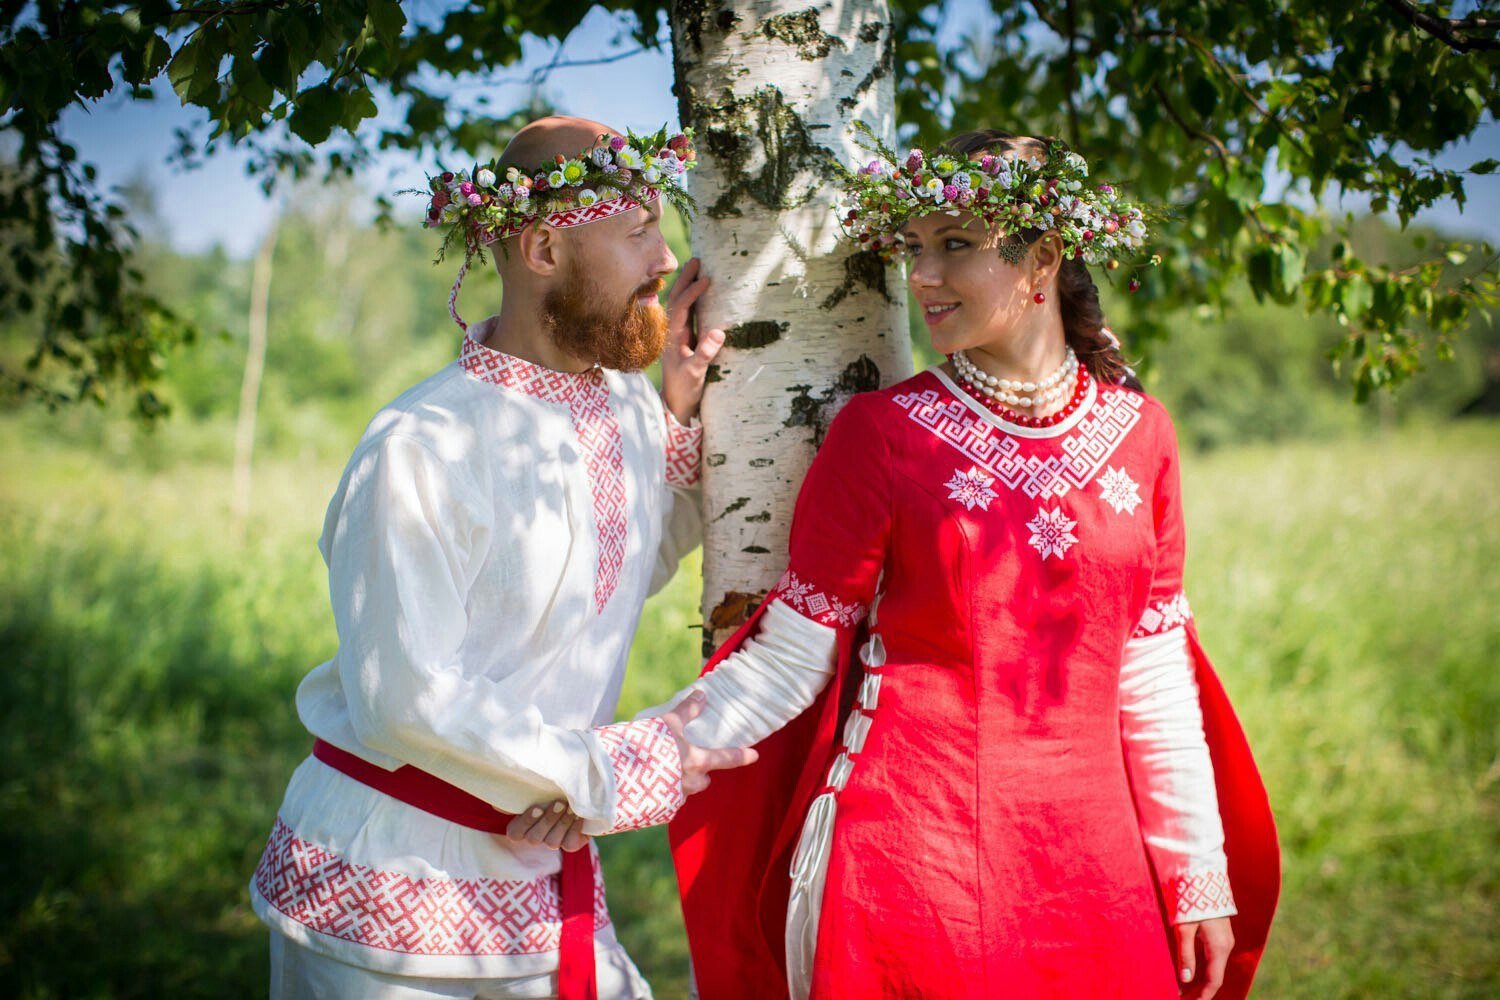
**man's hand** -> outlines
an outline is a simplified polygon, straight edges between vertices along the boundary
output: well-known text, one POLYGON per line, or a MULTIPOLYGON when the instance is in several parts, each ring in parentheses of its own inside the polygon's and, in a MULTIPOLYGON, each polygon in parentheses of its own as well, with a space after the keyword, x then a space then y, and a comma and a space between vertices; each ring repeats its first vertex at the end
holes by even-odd
POLYGON ((583 848, 590 838, 582 833, 583 820, 572 813, 565 800, 556 800, 544 806, 534 806, 514 818, 507 826, 506 835, 510 840, 572 852, 583 848))
POLYGON ((750 747, 714 749, 702 748, 689 742, 684 735, 684 727, 705 709, 708 697, 701 691, 694 691, 670 711, 660 716, 677 740, 682 766, 682 779, 684 794, 691 795, 702 791, 710 785, 709 773, 716 770, 734 768, 754 763, 758 758, 758 752, 750 747))
POLYGON ((687 425, 697 413, 703 393, 708 366, 717 355, 724 342, 725 334, 721 329, 699 330, 696 346, 692 342, 691 317, 693 305, 709 287, 712 279, 701 274, 701 261, 695 257, 682 268, 667 297, 668 334, 666 346, 661 360, 663 396, 667 406, 681 424, 687 425))
POLYGON ((1189 1000, 1210 1000, 1222 985, 1228 958, 1233 947, 1234 938, 1229 917, 1220 917, 1202 921, 1177 924, 1174 928, 1177 943, 1179 978, 1183 996, 1189 1000))

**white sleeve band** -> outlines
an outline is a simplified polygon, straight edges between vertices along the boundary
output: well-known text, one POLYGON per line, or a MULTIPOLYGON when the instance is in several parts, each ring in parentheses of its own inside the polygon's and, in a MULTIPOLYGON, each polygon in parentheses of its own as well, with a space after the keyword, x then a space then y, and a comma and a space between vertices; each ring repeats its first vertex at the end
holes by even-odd
POLYGON ((1224 840, 1211 759, 1204 734, 1199 695, 1185 629, 1180 627, 1131 640, 1126 644, 1120 679, 1120 722, 1125 755, 1145 843, 1175 924, 1236 913, 1228 884, 1224 840))
POLYGON ((672 697, 668 702, 642 712, 637 718, 661 715, 697 689, 708 695, 704 712, 686 726, 684 734, 691 743, 704 748, 749 747, 782 727, 806 710, 833 674, 838 630, 816 623, 774 599, 761 618, 759 630, 715 669, 672 697))

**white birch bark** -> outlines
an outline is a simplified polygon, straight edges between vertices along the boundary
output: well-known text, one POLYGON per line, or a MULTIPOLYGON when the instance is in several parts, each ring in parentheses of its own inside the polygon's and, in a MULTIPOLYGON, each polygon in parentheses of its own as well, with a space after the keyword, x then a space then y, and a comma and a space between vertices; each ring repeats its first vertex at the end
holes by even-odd
POLYGON ((869 158, 852 143, 851 121, 862 120, 889 143, 894 139, 893 43, 889 8, 885 0, 831 0, 813 6, 788 0, 679 0, 672 13, 680 119, 695 129, 699 163, 690 180, 699 209, 691 230, 692 248, 715 283, 698 305, 699 328, 722 327, 729 334, 702 403, 705 438, 704 507, 705 648, 722 640, 744 618, 748 603, 774 585, 784 568, 793 501, 829 421, 852 394, 901 380, 912 372, 903 284, 896 273, 841 241, 833 207, 838 194, 832 167, 869 158))

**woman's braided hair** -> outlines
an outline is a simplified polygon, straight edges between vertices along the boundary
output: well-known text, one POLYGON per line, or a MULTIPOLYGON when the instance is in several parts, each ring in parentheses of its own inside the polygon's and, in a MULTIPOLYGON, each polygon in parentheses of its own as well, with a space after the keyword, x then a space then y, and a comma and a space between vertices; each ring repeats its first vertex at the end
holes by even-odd
MULTIPOLYGON (((1097 288, 1086 266, 1080 258, 1065 257, 1057 274, 1058 303, 1067 342, 1094 379, 1104 384, 1122 384, 1139 391, 1141 385, 1121 354, 1116 341, 1106 330, 1097 288)), ((943 143, 943 148, 956 155, 967 157, 980 153, 1045 155, 1048 148, 1054 145, 1066 146, 1061 140, 1048 136, 1019 136, 999 129, 982 129, 960 132, 943 143)), ((1044 229, 1030 229, 1006 235, 1004 243, 1028 246, 1043 235, 1044 229)))

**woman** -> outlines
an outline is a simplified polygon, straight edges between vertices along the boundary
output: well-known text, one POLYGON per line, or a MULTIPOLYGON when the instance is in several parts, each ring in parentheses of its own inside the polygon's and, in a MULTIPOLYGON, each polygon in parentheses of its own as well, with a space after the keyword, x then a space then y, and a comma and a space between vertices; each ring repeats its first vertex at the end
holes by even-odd
POLYGON ((712 660, 696 685, 708 702, 685 736, 703 746, 757 745, 761 764, 719 776, 674 819, 671 831, 700 996, 729 997, 1008 997, 1237 998, 1246 995, 1278 891, 1278 855, 1267 801, 1238 724, 1199 645, 1182 587, 1183 531, 1175 437, 1166 411, 1138 389, 1105 330, 1086 261, 1109 264, 1141 246, 1144 223, 1108 186, 1085 186, 1086 165, 1055 143, 990 131, 960 134, 935 157, 883 155, 852 178, 846 227, 867 247, 906 253, 909 283, 938 349, 952 360, 887 389, 855 396, 834 422, 801 490, 791 530, 789 569, 754 617, 712 660))

